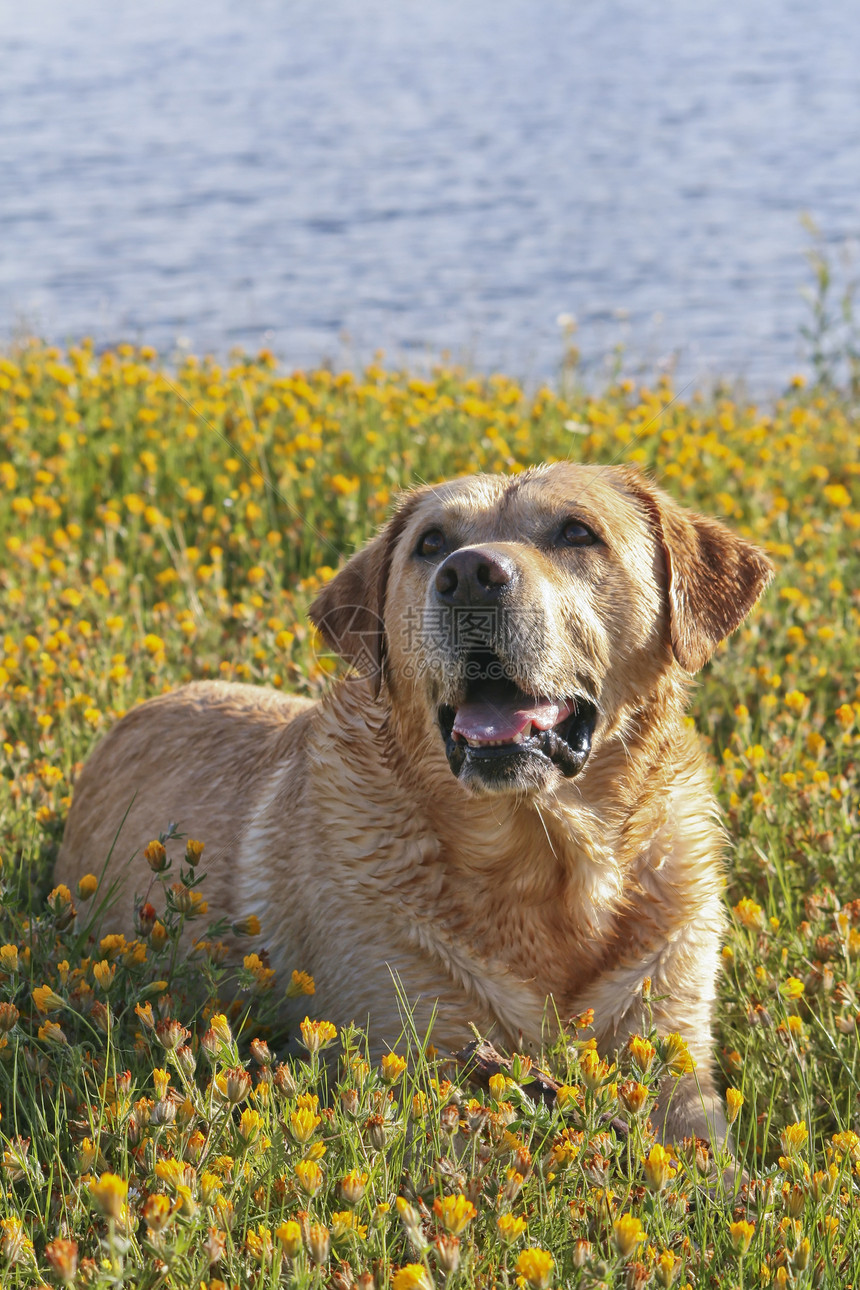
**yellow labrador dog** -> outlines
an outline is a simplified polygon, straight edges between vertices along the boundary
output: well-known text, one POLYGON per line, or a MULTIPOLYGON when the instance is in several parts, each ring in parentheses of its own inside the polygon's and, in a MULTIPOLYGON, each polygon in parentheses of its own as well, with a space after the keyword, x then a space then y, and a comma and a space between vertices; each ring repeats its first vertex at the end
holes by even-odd
POLYGON ((151 700, 128 714, 94 751, 78 782, 57 867, 57 879, 70 884, 102 864, 127 811, 111 870, 122 886, 118 913, 131 924, 134 898, 150 877, 139 852, 168 820, 207 843, 209 913, 259 917, 273 967, 307 969, 315 978, 318 1013, 336 1022, 367 1021, 376 1047, 395 1042, 402 1027, 391 973, 396 973, 422 1025, 436 1008, 435 1045, 456 1048, 470 1038, 468 1022, 510 1046, 537 1046, 553 1024, 593 1007, 598 1046, 610 1052, 641 1026, 643 979, 651 977, 657 1028, 684 1036, 699 1069, 674 1089, 665 1126, 669 1137, 726 1133, 711 1077, 711 1025, 722 923, 721 831, 701 746, 683 716, 691 678, 748 613, 773 574, 767 557, 719 523, 683 509, 632 469, 561 463, 510 476, 476 476, 414 490, 386 526, 320 593, 310 613, 327 643, 355 667, 319 704, 249 685, 201 682, 151 700))

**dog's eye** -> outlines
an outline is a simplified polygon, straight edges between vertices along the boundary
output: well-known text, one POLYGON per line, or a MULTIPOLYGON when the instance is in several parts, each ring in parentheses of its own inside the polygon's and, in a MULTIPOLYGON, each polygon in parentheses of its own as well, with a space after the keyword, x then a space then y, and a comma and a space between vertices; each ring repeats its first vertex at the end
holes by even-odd
POLYGON ((560 543, 567 546, 578 547, 593 545, 597 542, 597 538, 592 531, 579 521, 568 521, 563 527, 560 534, 560 543))
POLYGON ((430 557, 438 555, 443 549, 445 545, 445 535, 440 529, 431 529, 422 535, 417 545, 416 552, 419 556, 430 557))

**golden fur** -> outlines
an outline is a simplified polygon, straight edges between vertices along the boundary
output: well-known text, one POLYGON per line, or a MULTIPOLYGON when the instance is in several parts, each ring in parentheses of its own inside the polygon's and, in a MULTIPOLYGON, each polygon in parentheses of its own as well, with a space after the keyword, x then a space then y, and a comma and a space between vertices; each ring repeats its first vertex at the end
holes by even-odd
POLYGON ((140 851, 170 821, 205 842, 209 915, 259 916, 272 964, 283 976, 298 966, 316 979, 316 1013, 339 1023, 368 1021, 376 1049, 396 1041, 402 1025, 391 975, 396 973, 422 1027, 437 1008, 433 1039, 439 1049, 457 1048, 470 1037, 468 1022, 508 1045, 536 1047, 553 1025, 592 1007, 599 1048, 609 1052, 642 1026, 642 980, 651 977, 654 1019, 661 1032, 681 1032, 698 1064, 696 1078, 679 1081, 665 1110, 668 1135, 726 1133, 711 1081, 711 1019, 723 916, 720 826, 700 745, 683 717, 690 678, 749 611, 772 574, 766 556, 716 522, 686 511, 634 471, 560 463, 511 477, 479 476, 413 491, 380 534, 324 588, 311 612, 326 640, 357 667, 318 704, 252 686, 208 682, 189 685, 136 708, 96 747, 77 784, 55 877, 69 884, 103 864, 127 811, 109 869, 121 892, 115 912, 131 926, 134 895, 147 889, 149 874, 140 851), (467 661, 494 657, 527 696, 573 697, 577 714, 592 712, 591 753, 580 773, 564 775, 547 756, 505 747, 497 757, 441 728, 444 712, 464 712, 467 661), (451 594, 442 565, 459 570, 461 594, 492 599, 493 615, 477 654, 459 646, 444 615, 429 613, 451 594))

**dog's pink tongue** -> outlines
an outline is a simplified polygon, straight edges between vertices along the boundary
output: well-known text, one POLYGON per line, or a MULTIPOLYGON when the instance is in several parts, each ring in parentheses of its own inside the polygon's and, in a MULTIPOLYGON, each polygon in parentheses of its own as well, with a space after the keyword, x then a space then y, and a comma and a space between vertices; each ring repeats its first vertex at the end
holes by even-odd
POLYGON ((531 724, 541 730, 549 730, 572 712, 573 706, 564 701, 535 699, 522 693, 512 693, 510 686, 503 682, 496 686, 484 686, 480 697, 467 701, 457 711, 452 731, 469 741, 490 740, 513 740, 531 724))

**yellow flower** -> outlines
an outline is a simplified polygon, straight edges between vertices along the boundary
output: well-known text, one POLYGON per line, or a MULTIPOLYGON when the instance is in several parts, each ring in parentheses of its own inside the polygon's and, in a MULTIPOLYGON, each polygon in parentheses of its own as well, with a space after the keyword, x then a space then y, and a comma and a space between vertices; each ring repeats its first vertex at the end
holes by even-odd
POLYGON ((407 1065, 406 1060, 397 1054, 392 1052, 383 1055, 380 1062, 383 1080, 388 1083, 394 1083, 398 1080, 405 1070, 407 1065))
POLYGON ((800 714, 808 703, 808 698, 802 691, 796 690, 792 690, 787 693, 784 698, 785 706, 796 715, 800 714))
POLYGON ((18 1217, 10 1217, 0 1220, 0 1254, 10 1265, 35 1262, 33 1243, 24 1231, 23 1225, 18 1217))
POLYGON ((173 1214, 173 1207, 169 1197, 161 1193, 153 1193, 148 1196, 142 1211, 142 1215, 149 1229, 156 1234, 164 1230, 173 1214))
POLYGON ((212 1204, 217 1196, 223 1190, 223 1182, 217 1174, 209 1171, 204 1171, 200 1177, 200 1193, 201 1199, 206 1206, 212 1204))
POLYGON ((642 1161, 647 1186, 651 1191, 661 1192, 676 1175, 677 1171, 673 1166, 671 1154, 659 1144, 654 1144, 651 1148, 649 1155, 642 1161))
POLYGON ((238 1130, 240 1136, 245 1144, 249 1145, 255 1141, 259 1135, 263 1124, 263 1119, 260 1113, 252 1108, 245 1108, 241 1115, 238 1130))
POLYGON ((188 1172, 190 1168, 174 1157, 157 1161, 155 1168, 156 1176, 162 1181, 174 1188, 186 1184, 190 1176, 188 1172))
POLYGON ((822 491, 826 499, 836 508, 843 509, 850 507, 852 499, 850 494, 843 484, 838 483, 826 485, 822 491))
POLYGON ((318 1264, 322 1264, 328 1259, 330 1247, 330 1234, 328 1228, 321 1224, 313 1224, 308 1228, 307 1237, 307 1247, 309 1255, 312 1261, 318 1264))
POLYGON ((659 1284, 667 1290, 673 1285, 678 1271, 679 1259, 677 1255, 670 1250, 662 1250, 655 1264, 655 1273, 659 1284))
POLYGON ((47 901, 49 907, 55 914, 59 913, 71 903, 71 894, 68 887, 64 884, 60 884, 49 893, 47 901))
POLYGON ((764 926, 764 917, 762 907, 750 898, 743 898, 734 908, 734 913, 742 924, 750 930, 758 930, 764 926))
POLYGON ((88 900, 94 895, 98 887, 98 880, 96 876, 92 874, 87 874, 80 879, 77 886, 78 895, 81 900, 88 900))
POLYGON ((633 1035, 629 1041, 628 1047, 633 1059, 643 1073, 647 1073, 656 1054, 656 1049, 650 1041, 638 1035, 633 1035))
POLYGON ((647 1237, 640 1219, 628 1213, 621 1216, 613 1223, 613 1242, 620 1255, 624 1258, 628 1258, 647 1237))
POLYGON ((261 1224, 255 1229, 250 1227, 246 1233, 245 1244, 249 1254, 261 1265, 266 1265, 271 1262, 272 1254, 272 1232, 261 1224))
POLYGON ((224 1014, 219 1013, 213 1015, 208 1025, 222 1045, 229 1046, 233 1044, 233 1037, 228 1020, 224 1014))
POLYGON ((351 1205, 358 1204, 365 1192, 368 1180, 368 1173, 352 1169, 341 1179, 340 1186, 341 1195, 346 1202, 351 1205))
POLYGON ((288 1220, 281 1223, 274 1234, 281 1244, 285 1255, 292 1259, 298 1255, 302 1247, 301 1229, 298 1223, 292 1220, 288 1220))
POLYGON ((100 949, 104 956, 109 959, 115 958, 126 952, 127 946, 126 939, 122 933, 112 933, 101 938, 100 945, 100 949))
POLYGON ((237 935, 255 937, 260 935, 261 927, 259 918, 255 915, 250 915, 242 919, 238 920, 232 924, 232 931, 237 935))
POLYGON ((308 1196, 314 1196, 322 1186, 324 1179, 323 1171, 315 1160, 300 1160, 295 1166, 294 1171, 301 1188, 308 1196))
POLYGON ((290 1113, 290 1128, 292 1135, 298 1143, 305 1144, 310 1141, 316 1128, 321 1123, 321 1117, 312 1109, 308 1107, 301 1107, 290 1113))
POLYGON ((311 1021, 307 1015, 300 1025, 303 1043, 310 1053, 314 1054, 337 1037, 337 1028, 329 1021, 311 1021))
POLYGON ((38 1011, 42 1013, 48 1013, 59 1009, 65 1007, 65 1001, 53 991, 51 987, 47 985, 42 985, 33 990, 33 1000, 38 1011))
POLYGON ((789 977, 784 984, 783 989, 786 998, 790 1000, 798 1000, 804 993, 805 987, 803 981, 795 977, 789 977))
POLYGON ((526 1219, 508 1213, 504 1213, 497 1218, 496 1226, 500 1236, 505 1244, 511 1244, 521 1236, 526 1229, 526 1219))
POLYGON ((741 1220, 730 1223, 729 1230, 733 1246, 739 1255, 743 1256, 748 1251, 755 1229, 755 1225, 745 1220, 741 1220))
POLYGON ((192 868, 196 867, 200 860, 206 844, 201 841, 191 839, 187 839, 186 844, 185 857, 186 861, 192 868))
POLYGON ((511 1081, 505 1074, 499 1072, 489 1077, 488 1085, 491 1096, 496 1102, 502 1100, 511 1081))
POLYGON ((695 1069, 696 1064, 681 1036, 675 1033, 665 1036, 660 1042, 661 1055, 671 1074, 679 1076, 689 1073, 695 1069))
POLYGON ((428 1273, 422 1264, 406 1264, 393 1274, 391 1281, 393 1290, 433 1290, 433 1284, 428 1273))
POLYGON ((156 873, 164 871, 167 867, 167 859, 165 847, 158 839, 151 841, 144 850, 144 857, 152 871, 156 873))
POLYGON ((833 1135, 832 1140, 834 1146, 838 1152, 849 1155, 855 1164, 860 1163, 860 1137, 853 1130, 846 1130, 833 1135))
POLYGON ((357 1217, 353 1211, 340 1211, 332 1213, 330 1221, 331 1239, 336 1242, 355 1236, 362 1240, 366 1239, 367 1227, 359 1222, 357 1217))
POLYGON ((128 1191, 128 1184, 115 1174, 104 1172, 98 1181, 93 1181, 90 1185, 90 1192, 93 1199, 106 1216, 115 1220, 122 1219, 128 1191))
POLYGON ((0 970, 10 974, 18 971, 19 963, 19 955, 17 946, 10 944, 6 944, 0 947, 0 970))
POLYGON ((275 974, 274 969, 267 968, 255 952, 243 957, 243 966, 246 971, 252 974, 258 986, 263 989, 273 986, 275 974))
POLYGON ((433 1210, 436 1217, 450 1234, 459 1235, 476 1216, 477 1211, 474 1205, 463 1195, 439 1197, 434 1201, 433 1210))
POLYGON ((556 1091, 555 1098, 557 1106, 562 1109, 571 1104, 575 1105, 581 1101, 581 1091, 579 1086, 563 1084, 556 1091))
POLYGON ((103 960, 93 965, 93 975, 98 985, 103 991, 108 992, 112 984, 116 970, 116 964, 110 964, 107 960, 103 960))
POLYGON ((588 1090, 595 1092, 605 1084, 613 1069, 607 1061, 601 1059, 595 1048, 588 1046, 580 1052, 579 1059, 583 1082, 588 1090))
POLYGON ((617 1088, 618 1096, 624 1108, 634 1115, 639 1114, 645 1106, 649 1097, 649 1088, 640 1082, 632 1080, 626 1080, 617 1088))
POLYGON ((524 1250, 519 1254, 516 1264, 516 1272, 518 1276, 523 1278, 533 1290, 546 1290, 552 1283, 554 1268, 554 1257, 547 1251, 537 1247, 524 1250))
POLYGON ((780 1139, 783 1151, 790 1156, 801 1151, 806 1147, 808 1139, 808 1128, 805 1122, 797 1122, 784 1128, 780 1135, 780 1139))
POLYGON ((738 1090, 730 1086, 726 1091, 727 1119, 730 1125, 734 1123, 745 1101, 743 1094, 738 1090))

